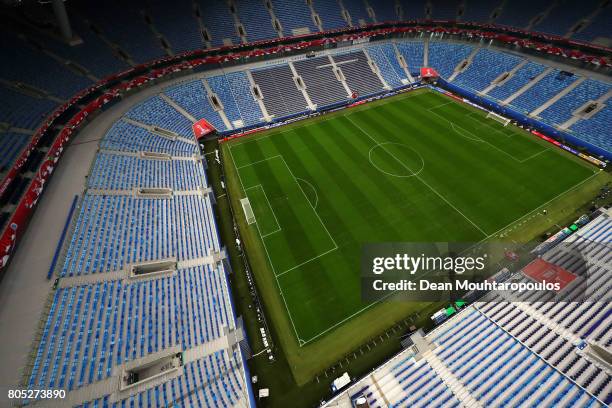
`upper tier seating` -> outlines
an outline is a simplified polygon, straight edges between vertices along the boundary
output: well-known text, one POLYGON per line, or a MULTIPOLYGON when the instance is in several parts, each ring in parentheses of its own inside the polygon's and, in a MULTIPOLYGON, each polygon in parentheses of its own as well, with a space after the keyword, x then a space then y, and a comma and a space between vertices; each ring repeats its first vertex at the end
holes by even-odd
POLYGON ((344 88, 334 75, 331 64, 327 56, 303 60, 293 63, 298 73, 303 79, 309 95, 314 103, 321 107, 347 100, 348 95, 344 88))
POLYGON ((453 83, 458 85, 467 87, 477 91, 482 91, 488 86, 497 78, 502 74, 510 71, 522 61, 520 57, 487 49, 480 49, 476 54, 467 69, 459 74, 454 80, 453 83))
POLYGON ((214 126, 217 130, 226 130, 226 127, 221 118, 211 105, 209 101, 203 84, 201 80, 192 81, 173 86, 164 90, 164 93, 171 98, 180 106, 192 115, 196 120, 205 119, 214 126))
POLYGON ((538 115, 546 122, 555 125, 560 125, 570 119, 574 111, 579 108, 587 102, 594 101, 598 99, 612 89, 612 86, 595 80, 587 79, 571 91, 542 112, 538 115))
POLYGON ((608 4, 606 8, 599 11, 599 13, 589 23, 584 29, 575 34, 572 38, 579 40, 590 42, 599 42, 597 39, 612 40, 612 34, 609 27, 612 26, 612 4, 608 4))
POLYGON ((404 20, 408 20, 425 19, 425 6, 427 1, 423 0, 419 0, 415 1, 411 0, 400 0, 399 3, 401 7, 402 11, 402 16, 404 20))
POLYGON ((543 104, 577 79, 575 75, 568 75, 564 74, 560 71, 555 69, 522 94, 512 101, 511 105, 515 108, 524 113, 528 113, 534 110, 543 104))
POLYGON ((377 76, 372 71, 369 65, 366 57, 362 51, 359 51, 341 55, 335 55, 333 58, 337 65, 342 71, 346 79, 348 85, 351 90, 356 92, 361 96, 377 93, 383 90, 383 85, 377 76))
POLYGON ((0 29, 0 53, 9 63, 0 64, 0 79, 24 83, 49 92, 53 95, 67 100, 75 94, 93 84, 90 79, 75 73, 52 58, 32 48, 11 33, 0 29))
POLYGON ((241 43, 241 40, 237 33, 231 13, 226 1, 222 0, 197 0, 200 10, 200 15, 203 23, 209 33, 211 42, 214 47, 220 47, 226 45, 237 45, 241 43))
POLYGON ((102 149, 117 150, 132 152, 148 151, 149 152, 166 153, 175 156, 192 156, 197 153, 197 146, 180 139, 174 141, 150 132, 143 128, 121 120, 115 123, 109 130, 100 145, 102 149))
POLYGON ((495 21, 494 23, 523 29, 526 29, 532 20, 538 15, 546 11, 550 7, 551 3, 549 0, 515 0, 511 3, 507 3, 502 9, 501 14, 495 21))
POLYGON ((350 15, 352 26, 359 26, 373 23, 373 20, 369 16, 362 0, 343 0, 342 3, 350 15))
POLYGON ((395 67, 380 46, 372 46, 368 47, 367 51, 371 58, 376 64, 379 67, 381 74, 389 86, 394 87, 398 87, 403 85, 402 80, 405 76, 396 58, 392 55, 392 57, 395 61, 395 67))
POLYGON ((466 0, 464 4, 465 5, 463 17, 462 15, 461 19, 462 21, 469 22, 474 22, 487 23, 491 21, 494 11, 500 6, 501 2, 500 0, 466 0))
POLYGON ((314 33, 319 31, 315 25, 312 18, 310 9, 305 2, 288 2, 280 0, 273 2, 275 16, 280 20, 283 30, 284 36, 302 35, 308 33, 314 33))
POLYGON ((0 132, 0 173, 2 173, 9 169, 16 158, 30 140, 30 136, 25 134, 10 132, 0 132))
MULTIPOLYGON (((453 73, 458 64, 467 58, 473 50, 471 46, 463 44, 450 44, 430 41, 429 46, 429 58, 428 60, 429 66, 435 68, 441 77, 448 79, 453 73)), ((413 70, 411 67, 411 73, 413 70)))
POLYGON ((308 110, 307 103, 302 93, 297 88, 293 79, 293 75, 289 66, 285 64, 252 71, 252 75, 256 84, 259 85, 263 97, 263 101, 269 114, 277 118, 281 118, 289 115, 307 111, 308 110))
POLYGON ((502 101, 508 98, 544 71, 546 67, 537 63, 530 61, 513 74, 514 75, 502 84, 492 89, 488 94, 489 96, 502 101))
POLYGON ((135 2, 127 2, 119 0, 109 0, 104 2, 104 7, 100 7, 98 3, 85 1, 74 3, 80 12, 75 15, 83 15, 100 29, 105 37, 119 46, 137 63, 145 63, 166 55, 159 41, 147 25, 139 7, 135 2))
POLYGON ((154 96, 139 104, 130 110, 127 116, 132 119, 147 125, 157 126, 167 130, 173 131, 182 136, 190 136, 192 133, 192 123, 184 116, 160 97, 154 96))
MULTIPOLYGON (((405 42, 397 42, 397 48, 406 61, 409 70, 412 75, 420 75, 420 70, 423 66, 424 58, 424 46, 423 42, 411 41, 405 42)), ((389 46, 384 49, 390 61, 397 61, 397 59, 393 47, 389 46)), ((401 68, 398 61, 396 69, 401 68)), ((405 77, 405 74, 401 75, 405 77)))
POLYGON ((457 15, 460 2, 457 0, 431 0, 431 15, 432 19, 437 20, 457 20, 457 15))
POLYGON ((612 139, 610 136, 610 125, 612 122, 612 101, 608 99, 606 107, 587 120, 580 120, 570 128, 573 134, 582 139, 609 152, 612 151, 612 139))
POLYGON ((336 1, 322 0, 312 0, 313 7, 320 17, 322 24, 323 28, 325 31, 343 28, 348 26, 347 22, 343 18, 341 13, 341 9, 336 1))
POLYGON ((397 4, 395 0, 378 0, 375 2, 370 2, 370 5, 374 10, 377 22, 380 23, 388 21, 395 21, 399 19, 399 17, 396 11, 397 4))
POLYGON ((151 16, 155 27, 164 37, 168 41, 171 48, 174 52, 178 53, 196 49, 200 49, 204 47, 203 38, 198 26, 197 20, 193 10, 193 4, 191 0, 177 0, 170 2, 166 0, 148 0, 148 6, 147 11, 151 16))
POLYGON ((205 187, 207 183, 203 168, 191 159, 185 160, 155 160, 117 154, 111 154, 102 152, 97 155, 88 180, 88 187, 94 189, 117 190, 128 190, 139 187, 146 188, 169 188, 175 190, 196 190, 200 187, 205 187))
POLYGON ((565 0, 556 3, 556 5, 542 21, 535 25, 533 29, 540 32, 554 34, 561 36, 565 36, 579 20, 586 17, 594 10, 595 10, 600 2, 600 0, 565 0))
POLYGON ((259 0, 237 0, 235 3, 240 21, 243 25, 245 29, 247 38, 249 42, 260 41, 279 37, 272 24, 271 16, 265 7, 263 1, 259 0))
POLYGON ((28 129, 35 129, 39 127, 45 118, 59 104, 50 100, 28 96, 0 85, 0 99, 2 102, 0 105, 0 122, 6 123, 13 126, 28 129))

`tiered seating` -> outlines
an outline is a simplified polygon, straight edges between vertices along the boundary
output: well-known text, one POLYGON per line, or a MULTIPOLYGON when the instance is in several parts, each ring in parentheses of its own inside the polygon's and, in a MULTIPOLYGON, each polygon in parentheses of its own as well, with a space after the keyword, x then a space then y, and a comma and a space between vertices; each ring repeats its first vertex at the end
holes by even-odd
POLYGON ((493 13, 495 9, 499 6, 501 2, 497 0, 493 1, 487 0, 467 0, 465 3, 464 14, 461 18, 462 21, 471 22, 478 22, 485 23, 490 22, 493 13))
POLYGON ((566 95, 561 98, 539 115, 544 121, 550 124, 562 124, 571 118, 573 112, 584 104, 589 101, 593 101, 598 99, 612 89, 610 85, 595 80, 587 79, 566 95))
POLYGON ((30 136, 19 133, 7 132, 0 132, 0 174, 10 168, 12 164, 22 150, 30 140, 30 136))
POLYGON ((194 80, 196 81, 187 82, 165 89, 164 93, 171 98, 180 106, 198 120, 205 119, 219 130, 227 130, 219 114, 211 105, 207 97, 207 93, 201 80, 194 80))
POLYGON ((377 22, 396 21, 400 18, 399 17, 396 12, 396 0, 379 0, 375 2, 369 2, 370 5, 374 10, 376 17, 377 22))
MULTIPOLYGON (((397 47, 399 51, 408 65, 408 68, 411 74, 416 75, 420 75, 420 68, 423 67, 424 57, 424 45, 422 42, 410 41, 405 42, 398 42, 397 47)), ((393 61, 398 61, 392 46, 388 46, 385 51, 389 59, 393 61)), ((403 72, 398 62, 395 70, 399 69, 403 72)), ((430 60, 430 66, 431 64, 431 58, 430 60)))
POLYGON ((15 91, 0 85, 0 99, 2 102, 0 105, 0 122, 7 123, 13 126, 28 129, 35 129, 39 127, 47 115, 58 105, 56 102, 46 99, 31 97, 15 91))
POLYGON ((104 3, 104 8, 95 2, 84 2, 74 3, 80 9, 80 13, 97 26, 106 38, 120 46, 136 63, 145 63, 166 55, 160 43, 146 23, 136 3, 117 0, 109 0, 104 3))
POLYGON ((132 108, 127 114, 128 117, 144 124, 156 126, 175 132, 180 135, 188 137, 192 135, 192 123, 184 116, 173 107, 166 102, 159 96, 154 96, 132 108))
POLYGON ((0 64, 0 78, 5 80, 25 83, 49 92, 56 96, 67 99, 82 90, 92 85, 92 81, 85 77, 74 73, 47 55, 36 51, 11 33, 0 30, 0 54, 10 57, 10 63, 0 64))
POLYGON ((560 71, 555 69, 510 103, 512 106, 522 112, 527 113, 532 111, 537 108, 556 95, 563 89, 575 81, 577 77, 573 75, 565 75, 560 71))
POLYGON ((113 54, 110 48, 79 19, 73 18, 71 22, 73 29, 82 38, 83 43, 77 45, 69 46, 63 42, 53 37, 45 36, 34 36, 33 38, 45 48, 54 53, 66 59, 74 62, 89 70, 91 73, 99 78, 103 78, 127 69, 128 65, 113 54))
POLYGON ((609 99, 606 107, 587 120, 580 120, 569 129, 573 132, 572 133, 584 140, 607 151, 612 151, 612 140, 610 137, 610 123, 612 123, 612 104, 609 99))
POLYGON ((319 15, 322 23, 323 28, 327 31, 342 28, 348 26, 347 22, 343 18, 341 13, 341 9, 336 1, 322 0, 312 0, 313 7, 319 15))
POLYGON ((348 96, 344 88, 334 75, 330 61, 326 56, 297 61, 294 65, 297 71, 304 81, 309 95, 314 103, 321 107, 346 100, 348 96))
POLYGON ((457 18, 458 7, 460 2, 457 0, 452 1, 444 0, 432 0, 432 19, 437 20, 456 20, 457 18))
POLYGON ((174 156, 191 156, 197 153, 197 145, 184 142, 183 140, 171 140, 150 132, 143 128, 134 125, 124 121, 117 121, 107 133, 99 146, 103 149, 128 151, 133 152, 145 151, 163 153, 167 153, 174 156))
POLYGON ((281 0, 273 1, 275 15, 280 21, 283 28, 283 32, 285 36, 298 35, 308 33, 314 33, 319 31, 315 25, 312 18, 310 9, 305 2, 289 2, 281 0))
POLYGON ((278 38, 278 34, 273 28, 270 15, 261 0, 242 0, 235 2, 239 18, 245 29, 247 39, 251 42, 264 40, 278 38))
POLYGON ((249 80, 244 72, 233 72, 225 75, 226 79, 231 87, 233 95, 241 116, 244 122, 245 126, 257 124, 263 121, 262 117, 263 115, 259 106, 254 98, 249 80))
POLYGON ((368 15, 365 6, 364 2, 361 0, 343 0, 342 3, 350 15, 353 26, 358 26, 373 23, 372 19, 368 15))
POLYGON ((135 198, 128 196, 93 196, 84 196, 76 227, 70 242, 66 257, 66 261, 61 272, 61 276, 74 276, 95 273, 101 273, 121 270, 126 264, 175 257, 179 260, 199 258, 209 255, 211 250, 219 250, 213 233, 208 226, 213 225, 212 212, 209 201, 198 195, 179 196, 163 199, 135 198))
POLYGON ((410 20, 425 19, 425 6, 428 1, 421 0, 417 1, 405 0, 400 0, 399 3, 401 6, 403 14, 403 20, 410 20))
POLYGON ((573 26, 580 20, 595 11, 600 1, 598 0, 566 0, 565 2, 557 4, 546 17, 533 28, 536 31, 564 36, 568 33, 573 26))
POLYGON ((96 189, 121 190, 129 190, 137 187, 154 188, 169 188, 175 190, 194 190, 206 185, 206 179, 202 166, 192 160, 159 160, 145 159, 137 157, 104 153, 99 153, 96 158, 88 180, 88 187, 96 189))
POLYGON ((523 60, 520 57, 510 54, 495 51, 488 49, 480 49, 474 57, 470 65, 454 79, 453 83, 465 87, 470 88, 477 91, 481 91, 491 84, 491 82, 501 75, 502 73, 510 71, 523 60))
POLYGON ((181 0, 169 2, 162 0, 149 0, 147 10, 151 15, 155 27, 164 37, 169 43, 173 51, 178 53, 196 49, 204 48, 203 39, 197 23, 196 17, 193 11, 193 5, 191 0, 181 0))
POLYGON ((215 47, 220 47, 226 45, 237 45, 241 43, 241 39, 238 35, 229 7, 226 1, 222 0, 197 0, 200 8, 200 16, 210 36, 211 43, 215 47))
POLYGON ((389 86, 394 87, 398 87, 403 85, 401 79, 405 76, 396 60, 396 69, 392 64, 385 53, 380 46, 368 47, 367 51, 371 58, 376 64, 380 70, 381 74, 389 86))
POLYGON ((111 376, 114 366, 163 350, 178 344, 187 349, 215 339, 223 335, 223 328, 229 326, 233 316, 228 302, 223 269, 206 266, 199 266, 193 268, 178 270, 174 276, 136 282, 110 281, 58 289, 55 293, 29 382, 33 386, 61 387, 69 391, 111 376))
MULTIPOLYGON (((428 60, 429 66, 435 68, 441 77, 448 79, 453 73, 459 63, 467 58, 473 50, 471 46, 463 44, 453 44, 429 41, 429 58, 428 60)), ((412 66, 410 71, 413 71, 412 66)))
POLYGON ((356 92, 361 96, 377 93, 383 90, 383 86, 378 77, 372 71, 365 56, 362 51, 359 51, 341 55, 337 55, 333 57, 337 65, 342 71, 351 90, 356 92))
POLYGON ((297 88, 293 80, 293 75, 288 65, 278 65, 273 67, 257 70, 253 70, 252 73, 254 80, 259 86, 263 96, 263 101, 269 114, 279 118, 293 114, 308 111, 307 103, 301 93, 297 88))
POLYGON ((516 92, 544 71, 546 67, 537 63, 530 61, 513 74, 514 75, 503 84, 492 89, 487 95, 501 101, 502 101, 514 94, 516 92))
POLYGON ((609 4, 605 9, 601 10, 589 24, 581 31, 575 34, 572 38, 584 41, 591 42, 597 41, 597 39, 608 39, 612 37, 609 28, 612 24, 612 8, 609 4))
POLYGON ((532 19, 533 19, 538 15, 544 12, 551 4, 551 2, 547 0, 516 0, 509 4, 507 3, 503 8, 500 16, 496 19, 495 23, 523 29, 527 28, 532 19))

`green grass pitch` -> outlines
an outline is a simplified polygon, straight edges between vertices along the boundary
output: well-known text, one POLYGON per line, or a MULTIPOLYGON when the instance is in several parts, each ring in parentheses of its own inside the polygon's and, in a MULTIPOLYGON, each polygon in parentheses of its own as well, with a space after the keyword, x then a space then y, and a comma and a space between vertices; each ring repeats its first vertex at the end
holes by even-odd
MULTIPOLYGON (((502 125, 485 117, 485 113, 428 90, 421 90, 273 130, 249 138, 233 140, 223 145, 229 184, 240 197, 248 197, 257 221, 250 225, 243 224, 243 233, 251 234, 257 244, 247 248, 249 255, 265 260, 255 274, 264 274, 275 283, 279 304, 288 318, 289 330, 300 348, 324 337, 373 306, 360 301, 359 269, 362 244, 372 242, 409 241, 480 241, 494 236, 509 225, 572 188, 595 176, 597 170, 514 127, 502 125)), ((236 214, 244 219, 242 208, 236 214)))

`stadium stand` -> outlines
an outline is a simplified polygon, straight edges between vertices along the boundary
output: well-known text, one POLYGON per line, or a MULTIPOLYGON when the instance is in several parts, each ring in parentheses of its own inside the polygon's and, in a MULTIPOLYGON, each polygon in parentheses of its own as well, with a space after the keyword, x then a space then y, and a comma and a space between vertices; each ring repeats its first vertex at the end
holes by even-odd
POLYGON ((229 45, 237 45, 241 43, 241 39, 238 33, 227 3, 223 0, 198 0, 200 12, 200 17, 209 36, 213 47, 219 47, 229 45))
POLYGON ((574 39, 590 42, 600 43, 604 45, 612 43, 612 35, 610 32, 609 28, 612 24, 612 5, 608 3, 608 6, 600 10, 596 16, 590 20, 588 24, 580 31, 573 35, 574 39))
POLYGON ((381 23, 388 21, 396 21, 399 17, 397 13, 397 9, 398 3, 393 0, 379 0, 370 5, 373 9, 375 13, 377 22, 381 23))
POLYGON ((336 64, 342 71, 346 79, 348 85, 351 90, 362 96, 373 94, 383 90, 383 85, 377 76, 372 71, 368 63, 367 59, 362 51, 357 51, 346 54, 334 55, 333 58, 336 64))
POLYGON ((329 30, 339 29, 348 26, 347 22, 343 19, 340 8, 337 2, 330 1, 326 0, 314 0, 312 1, 314 9, 320 17, 324 30, 328 31, 329 30))
POLYGON ((432 19, 437 20, 456 20, 459 6, 459 1, 435 0, 430 2, 431 6, 431 13, 432 19))
POLYGON ((305 2, 296 2, 274 1, 274 12, 276 16, 282 24, 284 36, 288 36, 301 35, 311 33, 315 33, 319 31, 313 21, 310 10, 305 2))
POLYGON ((304 82, 312 101, 320 107, 326 106, 346 100, 348 96, 346 91, 336 77, 333 71, 330 60, 326 57, 318 57, 295 62, 294 65, 299 75, 303 78, 304 82))
POLYGON ((519 0, 513 2, 511 6, 506 5, 502 8, 500 16, 494 21, 498 24, 524 29, 525 29, 529 26, 533 19, 547 11, 551 4, 551 2, 547 0, 535 0, 531 1, 527 0, 519 0))
POLYGON ((506 81, 497 86, 490 91, 488 95, 500 101, 504 100, 512 95, 531 81, 544 71, 546 67, 540 64, 530 61, 517 71, 506 81))
POLYGON ((153 126, 157 126, 176 133, 183 136, 190 136, 192 133, 192 125, 190 121, 179 112, 171 106, 159 96, 154 96, 136 106, 129 112, 128 117, 141 123, 153 126))
POLYGON ((607 105, 600 111, 596 113, 588 120, 580 120, 570 128, 573 134, 586 141, 602 148, 608 151, 612 151, 612 140, 610 137, 610 123, 612 123, 612 105, 609 99, 607 105))
POLYGON ((293 79, 293 75, 289 66, 285 64, 262 69, 253 70, 252 73, 255 83, 259 86, 263 96, 263 101, 267 109, 268 113, 275 116, 275 118, 279 118, 307 111, 307 103, 304 98, 302 93, 297 89, 293 79))
POLYGON ((479 49, 467 69, 459 74, 454 80, 453 83, 470 88, 477 91, 483 90, 502 74, 511 70, 523 60, 520 57, 487 49, 479 49))
MULTIPOLYGON (((420 75, 420 68, 423 67, 424 61, 424 42, 408 41, 406 42, 397 42, 396 45, 398 50, 403 57, 408 66, 409 71, 414 75, 420 75)), ((398 61, 394 51, 391 46, 382 47, 389 60, 393 62, 398 61)), ((398 62, 397 68, 401 69, 398 62)))
POLYGON ((0 122, 6 123, 12 126, 27 129, 35 129, 41 124, 43 120, 59 103, 40 97, 29 96, 0 85, 0 97, 3 103, 0 106, 0 122))
POLYGON ((197 23, 196 17, 193 11, 193 3, 189 0, 181 0, 170 2, 159 0, 150 0, 146 10, 151 18, 156 30, 158 30, 168 42, 171 49, 177 53, 203 48, 204 47, 203 38, 197 23), (175 28, 180 27, 180 29, 175 28))
POLYGON ((247 126, 262 122, 263 115, 259 107, 254 98, 249 80, 244 72, 233 72, 225 75, 225 77, 231 89, 231 93, 232 97, 235 101, 241 117, 246 127, 247 126))
POLYGON ((195 80, 170 87, 163 91, 179 105, 193 116, 196 120, 205 119, 217 129, 223 130, 227 129, 218 113, 211 105, 207 97, 208 95, 201 80, 195 80))
MULTIPOLYGON (((449 78, 453 73, 458 64, 467 58, 473 50, 472 46, 461 44, 450 44, 431 41, 429 43, 429 66, 434 67, 443 78, 449 78)), ((411 71, 413 70, 411 66, 411 71)))
POLYGON ((234 95, 234 93, 229 84, 226 77, 222 75, 210 77, 206 79, 211 89, 220 99, 223 105, 223 110, 234 127, 238 128, 244 126, 244 122, 241 113, 240 109, 237 104, 234 95))
POLYGON ((403 85, 402 80, 405 76, 405 75, 392 51, 391 56, 392 60, 390 60, 381 46, 372 46, 367 48, 367 52, 380 70, 381 74, 385 80, 390 86, 395 88, 403 85))
POLYGON ((493 1, 479 0, 467 0, 464 4, 464 13, 460 20, 467 22, 482 22, 487 23, 491 22, 495 11, 498 9, 501 4, 501 2, 497 0, 493 1))
POLYGON ((533 28, 534 30, 546 33, 555 34, 562 37, 571 34, 571 29, 579 22, 586 17, 596 9, 600 2, 599 0, 589 0, 585 1, 571 0, 566 0, 557 3, 545 17, 537 24, 533 28))
POLYGON ((548 108, 538 115, 547 123, 555 125, 560 125, 567 121, 572 116, 573 112, 589 101, 593 101, 598 99, 612 89, 610 85, 591 79, 587 79, 548 108))
POLYGON ((577 77, 570 73, 566 73, 555 69, 543 78, 521 95, 511 102, 511 105, 518 110, 527 113, 532 111, 543 104, 577 79, 577 77))
POLYGON ((246 32, 246 36, 249 42, 259 41, 277 37, 279 37, 272 24, 271 17, 269 13, 263 5, 264 3, 259 0, 241 0, 234 3, 236 7, 238 16, 246 32))
POLYGON ((30 138, 30 135, 12 132, 0 132, 0 173, 3 173, 10 168, 15 159, 28 142, 30 138))
POLYGON ((342 4, 348 13, 349 14, 352 26, 360 26, 368 24, 374 22, 369 16, 365 7, 365 3, 361 0, 342 0, 342 4))
POLYGON ((416 1, 400 0, 399 3, 401 8, 402 14, 402 18, 405 20, 414 20, 421 19, 425 18, 425 11, 426 1, 416 1))
MULTIPOLYGON (((612 377, 601 365, 597 347, 609 347, 612 342, 609 293, 603 283, 610 271, 610 251, 606 250, 608 237, 612 230, 611 211, 607 210, 560 244, 549 250, 541 257, 590 282, 587 287, 578 283, 566 287, 559 301, 551 302, 540 292, 522 292, 514 302, 508 301, 507 293, 492 291, 423 337, 421 332, 412 335, 413 344, 326 403, 325 408, 365 397, 371 406, 455 406, 477 404, 484 406, 579 406, 602 407, 612 402, 612 377)), ((520 281, 526 281, 528 277, 522 276, 520 281)))

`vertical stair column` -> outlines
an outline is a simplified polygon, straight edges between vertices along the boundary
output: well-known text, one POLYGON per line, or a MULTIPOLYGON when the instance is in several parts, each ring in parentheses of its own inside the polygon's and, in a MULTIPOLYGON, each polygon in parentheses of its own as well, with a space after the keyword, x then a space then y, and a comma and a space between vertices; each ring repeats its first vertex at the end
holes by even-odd
POLYGON ((392 87, 387 83, 382 75, 380 68, 371 58, 366 48, 363 48, 363 52, 365 55, 372 70, 377 76, 383 85, 383 88, 388 90, 392 87))
MULTIPOLYGON (((233 127, 223 109, 217 110, 218 115, 219 114, 227 129, 228 130, 233 130, 233 127)), ((206 78, 202 78, 202 82, 206 91, 208 95, 212 95, 215 94, 210 87, 210 86, 207 81, 206 78)), ((218 99, 218 94, 217 97, 218 99)))
POLYGON ((585 77, 581 77, 562 90, 556 95, 542 105, 538 108, 537 108, 528 115, 531 117, 536 117, 542 112, 548 108, 564 96, 569 93, 579 85, 587 79, 585 77))
MULTIPOLYGON (((342 77, 341 79, 337 78, 341 83, 346 91, 349 98, 352 98, 353 92, 348 85, 343 73, 342 73, 342 77)), ((328 58, 332 66, 334 71, 334 75, 336 75, 336 70, 338 70, 342 72, 340 68, 337 66, 331 54, 330 55, 329 53, 328 58)))
POLYGON ((429 38, 425 38, 423 44, 424 48, 423 59, 423 67, 429 67, 428 63, 429 55, 429 38))
POLYGON ((235 1, 233 0, 228 0, 229 9, 234 11, 232 12, 231 12, 234 23, 237 36, 241 38, 242 43, 248 43, 247 33, 245 28, 242 24, 238 16, 237 11, 237 5, 235 1), (239 25, 241 28, 242 26, 243 32, 242 32, 238 29, 239 25))
POLYGON ((460 61, 458 65, 455 68, 452 75, 449 77, 448 81, 451 82, 455 79, 455 77, 466 70, 471 64, 476 54, 481 48, 480 45, 479 47, 475 47, 475 48, 465 60, 460 61), (464 65, 462 64, 467 63, 464 65))
POLYGON ((506 105, 513 101, 532 87, 543 78, 549 74, 554 69, 551 67, 549 67, 518 90, 513 94, 506 99, 500 104, 506 105))
MULTIPOLYGON (((305 100, 307 102, 308 108, 314 111, 317 107, 312 101, 308 93, 307 92, 306 86, 302 89, 300 89, 305 100)), ((295 68, 295 67, 291 61, 288 64, 290 68, 294 78, 300 76, 295 68)))
POLYGON ((205 48, 212 48, 212 44, 210 40, 210 33, 204 23, 201 16, 201 11, 198 4, 196 0, 192 0, 192 6, 201 36, 201 39, 205 48), (208 39, 205 38, 204 33, 205 32, 208 39))
POLYGON ((396 58, 400 66, 403 70, 406 75, 407 78, 410 83, 414 83, 415 81, 410 72, 407 62, 404 57, 400 52, 395 42, 392 42, 396 58))
MULTIPOLYGON (((263 95, 260 90, 260 92, 261 98, 258 98, 253 95, 255 100, 259 106, 263 114, 263 118, 266 122, 270 122, 272 120, 272 116, 270 116, 264 103, 263 99, 263 95)), ((254 80, 254 79, 250 71, 251 70, 246 70, 245 72, 250 84, 252 89, 253 88, 258 87, 254 80)))
POLYGON ((350 27, 354 26, 350 14, 346 8, 345 7, 342 0, 337 0, 338 2, 338 4, 341 10, 341 14, 343 18, 350 27))
MULTIPOLYGON (((508 71, 508 75, 504 80, 498 81, 499 77, 494 79, 489 86, 488 86, 478 94, 483 95, 485 95, 493 89, 498 86, 502 85, 512 78, 516 72, 528 63, 528 60, 525 59, 512 69, 513 70, 508 71)), ((505 74, 503 72, 500 76, 505 74)))
POLYGON ((308 2, 307 3, 311 13, 311 17, 314 24, 318 29, 320 32, 324 31, 321 18, 320 16, 315 9, 312 1, 308 2))
POLYGON ((270 22, 275 31, 276 31, 279 38, 283 38, 284 37, 283 28, 282 23, 281 25, 279 18, 278 20, 274 12, 272 0, 267 0, 269 1, 265 1, 265 6, 270 16, 271 20, 270 22))

